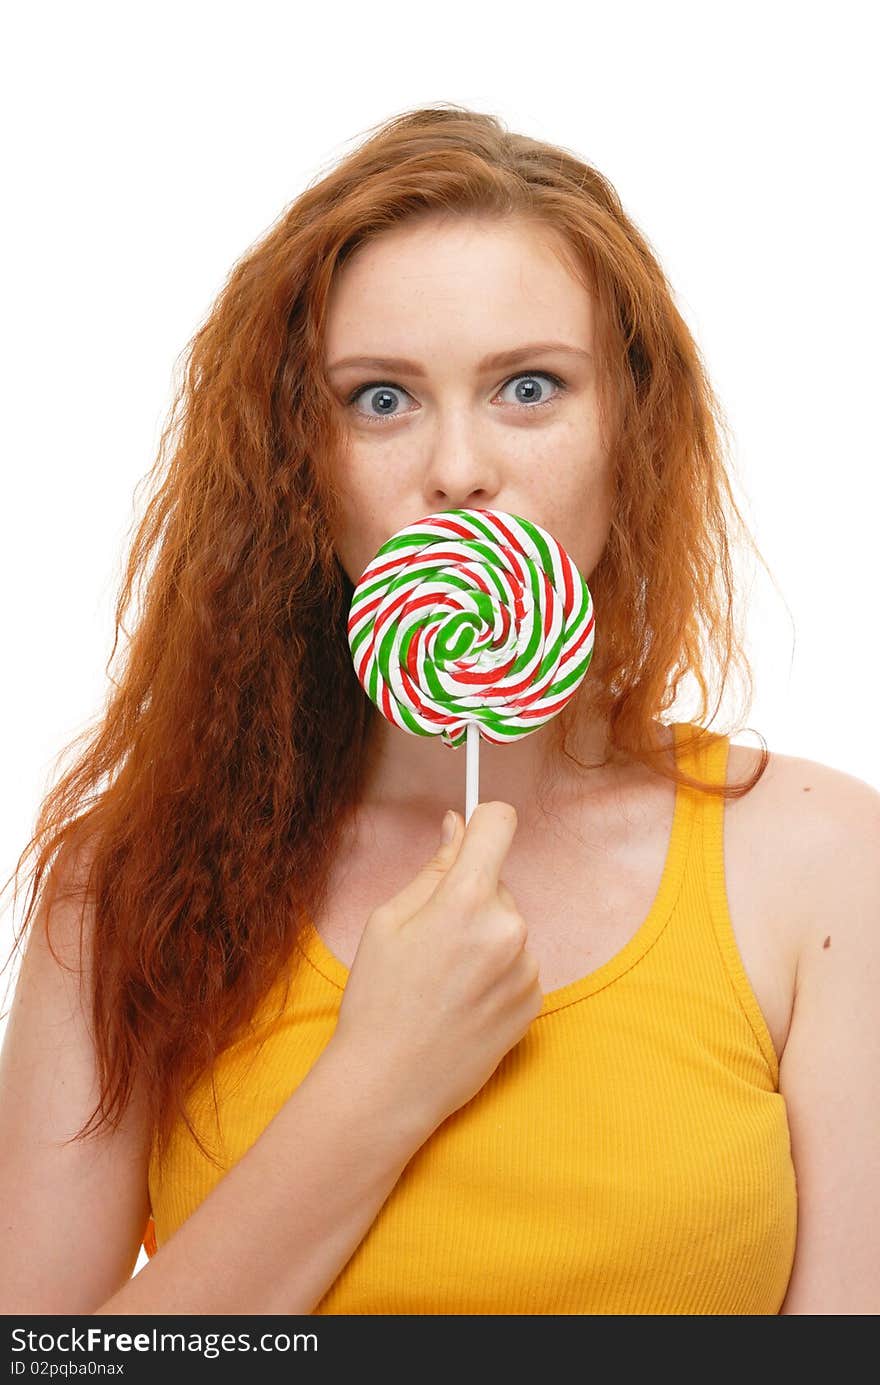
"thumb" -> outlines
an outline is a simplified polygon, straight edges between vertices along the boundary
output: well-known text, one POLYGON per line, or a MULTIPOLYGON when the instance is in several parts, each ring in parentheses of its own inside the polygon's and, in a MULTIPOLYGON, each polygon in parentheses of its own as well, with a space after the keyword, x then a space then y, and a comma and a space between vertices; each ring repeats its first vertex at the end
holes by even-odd
POLYGON ((442 821, 440 845, 438 855, 444 864, 451 864, 457 855, 460 842, 460 830, 461 816, 451 809, 446 812, 442 821))
POLYGON ((448 810, 442 819, 440 837, 435 853, 421 869, 430 876, 442 876, 448 871, 457 858, 463 834, 461 830, 462 820, 460 815, 452 810, 448 810))
POLYGON ((426 904, 457 858, 464 835, 461 815, 450 810, 444 818, 439 842, 434 855, 425 862, 411 881, 384 904, 384 912, 401 924, 426 904), (452 827, 451 837, 444 839, 442 828, 448 824, 452 827))

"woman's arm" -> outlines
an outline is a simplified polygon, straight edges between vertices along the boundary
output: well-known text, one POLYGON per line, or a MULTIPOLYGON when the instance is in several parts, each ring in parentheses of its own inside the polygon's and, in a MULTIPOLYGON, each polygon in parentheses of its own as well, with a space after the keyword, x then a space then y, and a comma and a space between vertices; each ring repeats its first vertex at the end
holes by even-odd
POLYGON ((880 793, 862 781, 828 767, 811 765, 812 790, 791 826, 798 843, 799 877, 795 887, 805 918, 792 1023, 780 1065, 780 1089, 787 1104, 798 1191, 798 1232, 794 1267, 781 1313, 805 1315, 876 1315, 880 1307, 880 793))
MULTIPOLYGON (((131 1279, 148 1213, 147 1173, 150 1143, 142 1099, 134 1098, 118 1131, 65 1145, 92 1112, 98 1093, 94 1047, 88 1023, 91 962, 91 912, 84 923, 84 979, 60 966, 47 946, 43 913, 36 918, 22 963, 0 1059, 0 1312, 7 1314, 309 1314, 356 1249, 410 1158, 431 1132, 429 1126, 395 1097, 377 1062, 334 1039, 257 1140, 139 1273, 131 1279)), ((79 908, 60 902, 53 910, 51 940, 65 965, 78 968, 79 908)))
POLYGON ((332 1040, 311 1070, 251 1147, 141 1271, 95 1312, 99 1314, 309 1314, 358 1247, 408 1162, 430 1133, 403 1116, 368 1057, 332 1040))

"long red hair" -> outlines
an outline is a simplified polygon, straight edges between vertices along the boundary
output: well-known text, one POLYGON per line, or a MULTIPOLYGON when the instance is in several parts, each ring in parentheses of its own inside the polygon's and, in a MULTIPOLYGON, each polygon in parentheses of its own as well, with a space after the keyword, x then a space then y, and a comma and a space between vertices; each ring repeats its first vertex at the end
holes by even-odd
POLYGON ((104 713, 75 743, 75 761, 46 796, 13 880, 32 851, 31 892, 21 935, 41 900, 72 895, 90 908, 95 963, 92 1012, 101 1098, 75 1140, 119 1124, 137 1079, 143 1082, 161 1152, 177 1117, 187 1121, 186 1094, 248 1021, 285 965, 305 912, 319 911, 345 819, 359 801, 371 704, 355 677, 345 629, 353 587, 337 558, 328 532, 338 499, 330 463, 344 439, 321 351, 328 290, 347 257, 369 238, 417 215, 524 216, 560 232, 570 266, 595 296, 597 361, 617 496, 608 542, 589 584, 600 618, 593 661, 578 695, 551 725, 562 751, 571 720, 587 707, 608 721, 613 755, 700 790, 737 797, 754 787, 769 759, 766 747, 750 780, 713 789, 679 772, 661 746, 658 721, 690 675, 702 699, 691 719, 705 737, 734 674, 744 675, 744 711, 752 704, 752 677, 734 616, 733 527, 753 546, 725 475, 724 422, 699 354, 655 256, 603 174, 564 149, 509 131, 493 116, 445 103, 392 117, 300 196, 234 268, 193 340, 151 471, 152 494, 134 535, 117 604, 112 664, 122 628, 128 640, 104 713))

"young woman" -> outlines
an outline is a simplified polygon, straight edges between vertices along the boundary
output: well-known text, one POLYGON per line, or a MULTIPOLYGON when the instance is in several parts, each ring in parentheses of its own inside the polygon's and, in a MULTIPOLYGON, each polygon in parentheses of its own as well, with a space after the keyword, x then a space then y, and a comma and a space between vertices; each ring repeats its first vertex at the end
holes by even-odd
POLYGON ((0 1302, 5 1313, 192 1314, 859 1314, 879 1311, 876 1101, 880 1036, 871 979, 880 958, 880 795, 867 783, 810 760, 750 750, 709 726, 734 671, 750 673, 736 629, 731 539, 739 515, 726 477, 718 405, 659 264, 606 179, 571 153, 507 131, 492 116, 444 105, 395 117, 299 199, 234 271, 193 343, 179 417, 162 438, 159 484, 135 540, 116 616, 120 625, 140 573, 145 595, 106 716, 40 812, 28 938, 0 1065, 0 1184, 6 1233, 0 1251, 0 1302), (593 661, 576 695, 556 719, 512 746, 481 745, 479 807, 463 822, 464 756, 386 723, 357 683, 346 636, 347 610, 361 571, 390 534, 431 512, 464 508, 501 509, 538 522, 564 546, 588 581, 597 613, 593 661), (668 716, 684 677, 695 680, 702 707, 688 722, 668 716), (453 838, 439 841, 441 818, 452 808, 453 838), (142 1240, 151 1260, 132 1277, 142 1240))

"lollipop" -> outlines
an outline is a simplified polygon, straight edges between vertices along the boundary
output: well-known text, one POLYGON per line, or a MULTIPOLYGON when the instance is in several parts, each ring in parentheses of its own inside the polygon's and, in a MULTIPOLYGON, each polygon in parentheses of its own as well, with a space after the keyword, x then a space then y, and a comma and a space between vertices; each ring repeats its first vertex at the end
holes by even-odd
POLYGON ((391 536, 365 568, 354 591, 348 617, 348 639, 357 677, 370 699, 391 723, 415 735, 436 736, 450 749, 467 742, 467 822, 478 799, 478 749, 480 736, 493 744, 504 744, 536 731, 564 708, 579 686, 591 662, 594 640, 594 607, 586 582, 562 546, 536 523, 500 510, 464 509, 433 513, 391 536))

